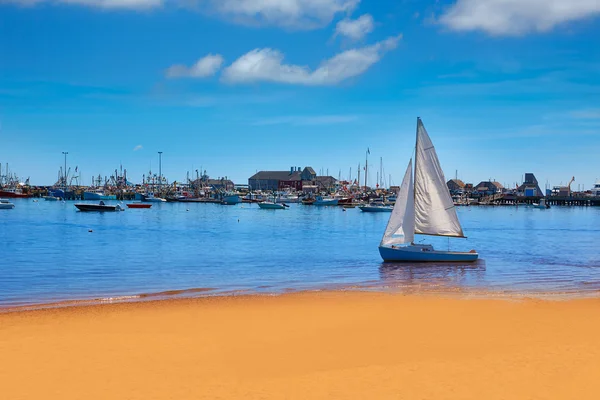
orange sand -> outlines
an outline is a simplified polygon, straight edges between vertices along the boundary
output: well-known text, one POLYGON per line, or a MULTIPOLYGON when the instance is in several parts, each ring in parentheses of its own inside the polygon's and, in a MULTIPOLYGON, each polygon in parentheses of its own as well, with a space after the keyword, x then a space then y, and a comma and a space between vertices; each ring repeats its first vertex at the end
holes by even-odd
POLYGON ((0 314, 0 399, 311 399, 600 399, 600 299, 557 301, 527 300, 469 300, 452 298, 407 296, 376 293, 333 293, 293 294, 273 297, 261 296, 209 298, 65 308, 0 314))

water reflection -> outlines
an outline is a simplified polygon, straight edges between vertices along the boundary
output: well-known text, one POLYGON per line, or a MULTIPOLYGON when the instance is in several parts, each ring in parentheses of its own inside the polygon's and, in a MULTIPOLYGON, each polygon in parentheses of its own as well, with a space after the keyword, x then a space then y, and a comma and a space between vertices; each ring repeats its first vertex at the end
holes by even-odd
POLYGON ((474 286, 480 287, 485 285, 486 262, 482 259, 472 263, 382 263, 379 269, 380 279, 382 284, 387 286, 404 287, 425 288, 429 287, 433 288, 442 286, 450 288, 474 286))

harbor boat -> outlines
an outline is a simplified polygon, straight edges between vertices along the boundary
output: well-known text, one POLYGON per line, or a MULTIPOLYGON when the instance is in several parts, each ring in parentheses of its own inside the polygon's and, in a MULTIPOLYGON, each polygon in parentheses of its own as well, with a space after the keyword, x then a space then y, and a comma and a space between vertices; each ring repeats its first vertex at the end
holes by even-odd
POLYGON ((300 198, 296 195, 289 193, 284 193, 286 194, 281 194, 276 200, 277 203, 298 203, 300 198))
POLYGON ((264 202, 258 203, 258 206, 262 209, 269 209, 273 210, 280 209, 285 209, 290 206, 283 203, 278 203, 266 201, 264 202))
POLYGON ((392 212, 393 208, 393 206, 389 205, 384 204, 386 203, 380 202, 373 202, 367 205, 359 207, 361 211, 366 212, 392 212))
POLYGON ((102 201, 100 201, 99 204, 93 204, 79 203, 74 206, 80 211, 91 212, 93 211, 98 212, 106 212, 125 211, 120 205, 107 205, 102 201))
POLYGON ((138 203, 130 203, 125 205, 129 208, 142 209, 148 209, 152 207, 152 204, 138 203))
POLYGON ((539 203, 533 203, 532 206, 533 208, 542 209, 549 209, 550 207, 550 205, 546 203, 546 199, 545 198, 541 198, 539 203))
POLYGON ((452 238, 465 238, 458 216, 449 191, 447 187, 445 178, 432 142, 420 118, 417 118, 417 127, 414 178, 411 158, 406 171, 392 212, 379 247, 380 254, 384 261, 391 262, 472 262, 477 260, 479 254, 473 250, 469 252, 459 252, 435 250, 431 244, 414 244, 415 234, 447 237, 452 238))
POLYGON ((223 196, 221 203, 221 204, 228 205, 235 205, 241 203, 242 201, 240 197, 241 196, 235 195, 225 195, 227 196, 223 196))
POLYGON ((142 196, 142 201, 145 202, 166 202, 166 199, 158 197, 155 197, 153 193, 150 193, 150 194, 142 196))
POLYGON ((0 199, 0 209, 12 209, 16 206, 14 204, 5 199, 0 199))
POLYGON ((308 197, 302 199, 301 202, 304 205, 313 205, 315 203, 316 199, 308 197))
POLYGON ((339 201, 339 199, 328 197, 317 196, 313 205, 320 206, 337 206, 339 201))
POLYGON ((592 196, 600 197, 600 180, 598 180, 594 185, 591 191, 592 196))
POLYGON ((5 188, 0 190, 0 196, 6 198, 28 198, 32 197, 32 195, 28 193, 23 193, 23 191, 19 188, 5 188))
POLYGON ((51 196, 43 196, 43 199, 46 201, 59 201, 60 199, 59 197, 51 196))
POLYGON ((84 191, 83 196, 83 200, 117 200, 116 195, 110 195, 106 194, 104 190, 99 188, 92 191, 84 191))

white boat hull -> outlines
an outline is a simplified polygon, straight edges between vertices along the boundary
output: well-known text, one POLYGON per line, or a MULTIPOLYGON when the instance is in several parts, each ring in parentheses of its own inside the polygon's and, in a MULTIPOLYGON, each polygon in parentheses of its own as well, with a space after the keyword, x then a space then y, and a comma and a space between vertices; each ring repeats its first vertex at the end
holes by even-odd
POLYGON ((409 245, 407 246, 380 246, 379 251, 383 260, 387 262, 475 262, 478 258, 478 253, 474 252, 435 251, 431 245, 409 245))
POLYGON ((280 204, 269 202, 263 202, 258 204, 261 209, 270 209, 272 210, 283 209, 287 208, 282 204, 280 204))

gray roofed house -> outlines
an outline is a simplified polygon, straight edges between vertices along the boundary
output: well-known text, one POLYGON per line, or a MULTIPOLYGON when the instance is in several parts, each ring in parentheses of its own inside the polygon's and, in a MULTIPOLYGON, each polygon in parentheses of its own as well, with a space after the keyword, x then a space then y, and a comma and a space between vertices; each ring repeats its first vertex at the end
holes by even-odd
POLYGON ((260 190, 271 191, 278 190, 284 187, 292 187, 297 189, 301 189, 301 183, 302 181, 300 169, 292 166, 289 171, 260 171, 258 172, 248 179, 248 185, 251 190, 260 190))
POLYGON ((538 196, 543 196, 544 194, 540 188, 538 182, 533 173, 525 173, 525 179, 522 185, 518 187, 517 191, 518 195, 531 196, 537 197, 538 196))

